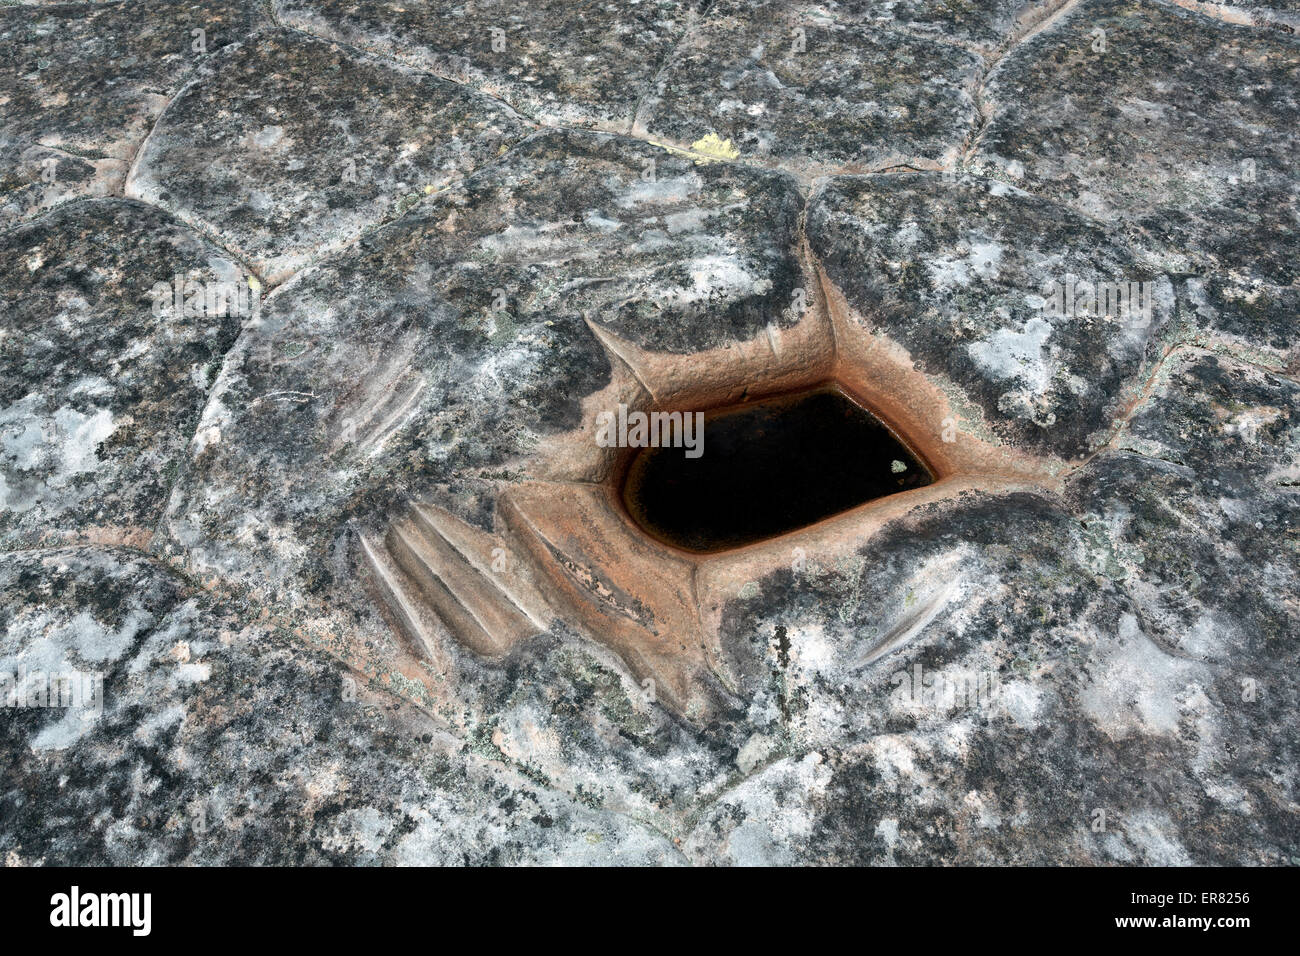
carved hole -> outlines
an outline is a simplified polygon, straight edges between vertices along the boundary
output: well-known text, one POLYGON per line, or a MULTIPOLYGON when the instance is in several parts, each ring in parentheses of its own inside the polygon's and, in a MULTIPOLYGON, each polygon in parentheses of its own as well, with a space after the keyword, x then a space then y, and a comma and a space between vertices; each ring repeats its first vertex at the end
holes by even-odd
POLYGON ((888 426, 833 382, 805 390, 705 411, 701 455, 690 458, 685 447, 643 447, 633 452, 618 477, 622 502, 635 523, 654 539, 689 552, 710 553, 731 549, 794 531, 878 498, 932 484, 934 473, 888 426))

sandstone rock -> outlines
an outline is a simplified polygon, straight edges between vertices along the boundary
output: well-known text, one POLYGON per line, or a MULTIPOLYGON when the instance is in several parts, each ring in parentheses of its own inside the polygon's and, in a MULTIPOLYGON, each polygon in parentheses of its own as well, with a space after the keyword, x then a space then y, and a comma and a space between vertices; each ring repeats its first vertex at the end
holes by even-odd
POLYGON ((695 15, 692 2, 662 0, 633 4, 614 3, 574 4, 563 0, 529 3, 527 10, 490 2, 443 5, 370 4, 363 7, 337 0, 275 0, 276 15, 286 24, 395 57, 420 69, 467 84, 502 99, 525 115, 549 123, 622 131, 630 124, 638 94, 695 15))
POLYGON ((195 67, 215 51, 244 37, 257 20, 256 4, 237 0, 198 3, 193 0, 163 0, 151 4, 146 17, 133 2, 0 7, 0 59, 14 67, 0 83, 0 229, 70 198, 119 194, 131 161, 155 120, 195 67))
POLYGON ((35 688, 37 672, 97 674, 103 680, 101 707, 7 710, 0 732, 9 759, 0 778, 0 801, 6 822, 0 846, 10 860, 47 864, 321 864, 670 863, 680 860, 669 840, 619 815, 590 808, 466 751, 424 717, 362 688, 334 662, 247 620, 245 609, 224 607, 167 570, 128 552, 84 548, 5 556, 0 562, 0 590, 7 610, 0 639, 0 667, 25 672, 35 688))
POLYGON ((384 62, 360 58, 336 45, 283 30, 260 35, 214 56, 170 106, 149 137, 126 187, 129 195, 162 205, 244 256, 272 283, 283 280, 309 261, 354 239, 362 230, 396 216, 504 152, 527 132, 510 109, 455 85, 384 62))
POLYGON ((1042 448, 1066 460, 1086 454, 1108 439, 1112 424, 1120 417, 1145 364, 1154 358, 1175 317, 1175 286, 1168 276, 1157 274, 1145 249, 1060 205, 1045 201, 996 180, 913 173, 830 180, 811 201, 808 225, 813 248, 859 322, 873 327, 900 344, 925 371, 951 383, 976 405, 961 420, 1017 445, 1042 448), (1072 295, 1064 310, 1051 307, 1071 283, 1091 288, 1147 283, 1147 297, 1133 309, 1112 308, 1099 296, 1072 295))
POLYGON ((103 676, 97 714, 27 695, 0 709, 0 853, 14 863, 1293 864, 1300 860, 1295 743, 1300 444, 1295 264, 1296 4, 1131 0, 856 3, 366 4, 301 0, 246 6, 161 1, 142 27, 133 2, 0 8, 0 52, 20 66, 0 97, 0 698, 33 674, 103 676), (883 421, 934 480, 738 549, 674 550, 638 526, 620 495, 627 454, 595 440, 602 411, 721 409, 831 381, 883 421), (192 18, 209 23, 206 54, 191 55, 192 18))
POLYGON ((1296 278, 1295 223, 1298 187, 1294 162, 1300 113, 1295 91, 1300 75, 1300 41, 1271 31, 1228 26, 1174 7, 1121 0, 1086 0, 1000 61, 984 90, 994 115, 978 140, 972 169, 1010 179, 1023 188, 1064 201, 1082 214, 1155 239, 1171 270, 1214 276, 1237 275, 1289 286, 1296 278))
POLYGON ((866 11, 777 3, 722 2, 713 4, 699 26, 689 31, 642 104, 635 126, 651 139, 685 146, 718 136, 747 160, 790 162, 791 167, 815 171, 828 167, 870 168, 920 161, 936 163, 951 160, 974 121, 975 109, 969 93, 981 63, 977 55, 944 42, 878 28, 866 11))
MULTIPOLYGON (((10 549, 72 539, 147 547, 212 384, 242 322, 226 298, 204 297, 211 290, 232 291, 248 281, 240 264, 159 210, 132 201, 111 199, 68 204, 43 218, 0 235, 0 284, 6 308, 0 363, 0 537, 10 549), (175 293, 178 282, 185 299, 178 310, 175 293)), ((243 286, 249 311, 256 296, 243 286)))

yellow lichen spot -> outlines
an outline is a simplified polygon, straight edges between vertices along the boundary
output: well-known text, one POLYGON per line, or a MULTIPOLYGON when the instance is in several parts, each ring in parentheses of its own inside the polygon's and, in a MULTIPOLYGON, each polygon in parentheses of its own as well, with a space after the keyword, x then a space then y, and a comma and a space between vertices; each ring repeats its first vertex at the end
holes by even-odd
POLYGON ((435 192, 437 187, 433 184, 429 184, 424 187, 424 193, 429 196, 435 192))
POLYGON ((262 287, 261 283, 254 275, 249 275, 247 280, 249 288, 255 293, 261 292, 262 287))
POLYGON ((691 144, 691 151, 712 158, 700 158, 696 160, 697 164, 707 164, 715 160, 731 161, 739 157, 740 151, 733 145, 729 139, 723 139, 713 133, 711 133, 691 144))

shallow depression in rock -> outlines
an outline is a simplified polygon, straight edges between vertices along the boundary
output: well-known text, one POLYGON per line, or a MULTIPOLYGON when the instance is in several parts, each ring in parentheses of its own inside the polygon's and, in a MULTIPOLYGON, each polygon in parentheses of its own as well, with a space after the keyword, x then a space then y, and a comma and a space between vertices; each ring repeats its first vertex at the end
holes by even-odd
POLYGON ((655 539, 692 552, 713 552, 745 545, 801 528, 876 498, 927 485, 934 480, 930 471, 881 421, 833 384, 809 390, 715 410, 705 413, 702 455, 691 458, 682 447, 645 448, 636 454, 627 469, 621 490, 623 501, 634 521, 655 539))

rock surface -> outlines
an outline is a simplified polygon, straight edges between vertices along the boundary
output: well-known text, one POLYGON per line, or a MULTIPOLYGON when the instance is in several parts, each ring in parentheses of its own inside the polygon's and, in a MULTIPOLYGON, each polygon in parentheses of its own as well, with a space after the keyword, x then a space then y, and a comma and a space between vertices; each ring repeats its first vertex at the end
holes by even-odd
POLYGON ((1295 163, 1300 55, 1291 0, 1229 5, 1186 0, 771 3, 218 3, 154 0, 46 5, 0 7, 0 55, 20 66, 0 87, 0 741, 0 853, 8 864, 792 863, 1300 864, 1300 496, 1295 163), (676 567, 598 505, 618 465, 592 442, 593 416, 616 405, 740 400, 821 377, 881 384, 871 396, 940 480, 755 548, 688 565, 684 616, 662 601, 676 567), (710 686, 702 697, 677 694, 634 646, 641 633, 666 639, 710 686), (393 536, 416 503, 440 530, 404 556, 393 536), (464 638, 504 607, 527 625, 489 648, 464 638), (1147 310, 1115 311, 1098 291, 1145 283, 1147 310))
POLYGON ((8 548, 31 547, 68 537, 145 547, 151 539, 189 439, 221 366, 238 333, 240 318, 229 309, 176 308, 176 285, 196 307, 196 288, 247 283, 238 262, 156 208, 125 199, 75 202, 0 236, 0 284, 7 307, 0 357, 0 502, 0 538, 8 548))
POLYGON ((453 84, 358 56, 335 45, 280 29, 239 43, 204 65, 152 131, 126 187, 128 195, 161 205, 239 252, 272 282, 286 278, 307 262, 457 180, 507 150, 527 132, 511 110, 453 84))
POLYGON ((472 86, 505 101, 524 114, 545 123, 621 131, 631 122, 637 97, 694 18, 696 4, 679 0, 644 0, 634 3, 596 2, 573 3, 566 0, 539 0, 517 10, 510 4, 476 0, 467 3, 410 5, 392 2, 359 5, 341 0, 275 0, 276 15, 286 24, 391 56, 415 67, 472 86))
POLYGON ((0 60, 10 65, 0 83, 0 229, 74 197, 120 195, 129 165, 150 128, 196 67, 215 52, 247 35, 259 20, 258 5, 250 0, 160 0, 150 3, 147 17, 134 2, 0 7, 0 60))
POLYGON ((964 177, 948 181, 938 173, 909 173, 889 176, 836 178, 825 183, 809 205, 809 235, 815 252, 851 307, 907 350, 923 370, 948 379, 979 406, 979 418, 1001 438, 1022 446, 1043 447, 1068 460, 1085 455, 1106 441, 1143 369, 1169 332, 1175 313, 1174 285, 1151 270, 1143 250, 1127 244, 1122 236, 1066 209, 995 180, 964 177), (1055 315, 1045 312, 1045 304, 1071 277, 1082 284, 1149 282, 1150 313, 1107 314, 1102 302, 1055 315))
POLYGON ((974 119, 975 109, 969 90, 978 72, 979 56, 947 42, 881 28, 864 5, 831 11, 815 5, 719 0, 676 50, 643 103, 637 124, 649 137, 687 145, 711 135, 726 139, 746 158, 781 160, 798 167, 868 167, 949 158, 974 119))
POLYGON ((1086 0, 1066 12, 1055 26, 1028 40, 999 63, 985 86, 984 96, 993 115, 978 141, 973 168, 1004 169, 1015 162, 1022 187, 1063 202, 1093 218, 1145 234, 1159 243, 1170 269, 1263 280, 1285 286, 1297 280, 1296 229, 1300 184, 1293 158, 1300 145, 1300 49, 1292 38, 1269 31, 1227 27, 1176 7, 1119 0, 1086 0))

